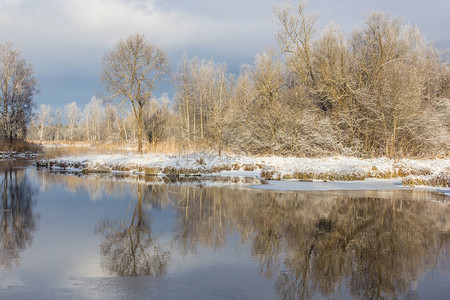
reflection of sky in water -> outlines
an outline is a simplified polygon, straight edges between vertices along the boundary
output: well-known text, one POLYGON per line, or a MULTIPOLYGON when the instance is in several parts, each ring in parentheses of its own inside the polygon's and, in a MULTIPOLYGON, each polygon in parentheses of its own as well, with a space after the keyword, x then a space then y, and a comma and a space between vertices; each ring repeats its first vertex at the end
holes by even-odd
MULTIPOLYGON (((450 292, 449 282, 448 257, 442 254, 449 249, 450 231, 450 205, 436 202, 364 199, 353 202, 344 199, 352 192, 308 193, 274 193, 242 189, 210 188, 205 191, 201 188, 159 185, 151 188, 147 185, 139 185, 141 189, 142 212, 151 232, 151 242, 164 250, 170 250, 170 257, 161 279, 146 277, 125 279, 111 278, 119 287, 123 284, 128 287, 146 280, 148 284, 176 290, 199 286, 207 295, 226 290, 231 295, 248 298, 277 298, 277 289, 297 298, 300 294, 297 285, 294 290, 286 285, 298 284, 301 273, 298 267, 304 260, 304 249, 318 252, 310 257, 309 285, 303 297, 327 298, 323 291, 326 285, 332 290, 340 284, 342 297, 350 296, 352 282, 349 273, 321 277, 322 264, 330 264, 334 273, 334 262, 329 262, 323 252, 330 251, 330 259, 342 260, 341 268, 348 268, 348 251, 342 251, 335 247, 332 235, 337 235, 346 225, 336 229, 329 224, 342 223, 338 216, 346 216, 353 210, 354 217, 350 214, 348 228, 358 231, 357 226, 371 226, 384 216, 370 214, 374 212, 386 214, 387 224, 392 216, 392 225, 398 232, 394 237, 417 239, 424 237, 413 232, 404 235, 400 232, 416 225, 401 222, 423 222, 422 226, 434 221, 415 219, 414 214, 423 212, 439 220, 433 223, 443 235, 434 235, 435 227, 428 229, 431 237, 423 242, 428 245, 415 253, 404 253, 406 266, 399 266, 405 274, 382 275, 397 280, 397 290, 417 290, 419 296, 427 297, 445 295, 450 292), (439 257, 441 262, 433 266, 422 260, 439 257), (385 208, 369 205, 370 200, 385 208), (334 258, 332 251, 343 252, 334 258), (441 242, 441 251, 434 246, 441 242)), ((33 212, 39 216, 30 247, 20 251, 20 266, 7 270, 0 267, 0 297, 8 285, 36 289, 73 288, 80 283, 98 288, 96 280, 114 275, 103 267, 100 246, 107 237, 95 231, 106 218, 117 225, 124 221, 125 229, 130 228, 133 212, 138 212, 138 183, 104 181, 40 172, 28 168, 25 175, 35 188, 33 212)), ((372 196, 442 200, 442 196, 416 191, 391 192, 370 192, 372 196)), ((363 232, 353 235, 347 246, 367 256, 366 247, 357 244, 377 239, 369 234, 369 238, 360 236, 363 232)), ((372 276, 375 268, 368 267, 359 269, 362 264, 352 266, 355 272, 372 276)), ((381 264, 379 270, 389 273, 390 267, 372 256, 366 263, 381 264)), ((388 249, 400 250, 403 241, 388 249)), ((364 292, 358 296, 373 295, 373 291, 364 292)), ((366 194, 358 192, 358 198, 366 194)))

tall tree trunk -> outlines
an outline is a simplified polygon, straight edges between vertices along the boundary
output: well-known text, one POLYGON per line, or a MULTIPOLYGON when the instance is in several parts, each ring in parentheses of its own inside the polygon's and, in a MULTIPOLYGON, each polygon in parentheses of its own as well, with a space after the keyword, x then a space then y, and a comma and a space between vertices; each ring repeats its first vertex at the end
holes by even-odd
POLYGON ((203 118, 204 118, 203 113, 203 100, 200 105, 200 136, 202 143, 204 139, 204 134, 203 125, 204 127, 203 118))
POLYGON ((43 137, 44 123, 45 122, 41 121, 40 136, 40 141, 42 141, 43 137))
POLYGON ((127 130, 125 122, 125 118, 122 119, 122 120, 124 132, 126 142, 128 143, 128 137, 127 130))
POLYGON ((142 117, 143 112, 143 108, 141 107, 139 107, 138 118, 138 152, 141 153, 142 153, 142 144, 143 126, 143 115, 142 117))
POLYGON ((186 115, 186 124, 187 134, 187 138, 188 144, 190 141, 190 121, 189 104, 187 98, 185 99, 186 115))

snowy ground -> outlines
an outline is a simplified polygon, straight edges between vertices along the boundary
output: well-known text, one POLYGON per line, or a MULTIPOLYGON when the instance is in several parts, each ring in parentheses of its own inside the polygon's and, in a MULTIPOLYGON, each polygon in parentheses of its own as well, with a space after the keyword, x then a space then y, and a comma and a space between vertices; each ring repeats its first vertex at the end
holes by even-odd
POLYGON ((19 158, 28 159, 37 157, 37 154, 35 153, 29 152, 21 153, 23 152, 9 151, 0 151, 0 160, 5 159, 10 159, 19 158))
POLYGON ((314 181, 321 180, 320 186, 313 189, 338 189, 344 185, 348 189, 377 189, 398 188, 404 178, 414 179, 414 186, 429 182, 442 187, 448 187, 450 175, 450 159, 439 159, 417 160, 408 159, 394 160, 385 158, 363 159, 352 157, 303 158, 291 157, 253 157, 233 155, 216 155, 205 153, 177 154, 141 154, 130 153, 126 154, 66 156, 37 162, 37 166, 58 170, 82 171, 86 173, 123 172, 159 175, 197 175, 248 176, 260 177, 269 180, 284 180, 279 182, 271 181, 272 185, 266 186, 276 189, 308 189, 312 185, 317 186, 315 182, 306 182, 299 183, 298 180, 307 181, 314 181), (384 181, 364 180, 368 178, 389 179, 384 181), (430 181, 433 177, 440 180, 430 181), (348 181, 344 184, 338 182, 340 181, 348 181), (289 188, 282 185, 289 184, 289 188))

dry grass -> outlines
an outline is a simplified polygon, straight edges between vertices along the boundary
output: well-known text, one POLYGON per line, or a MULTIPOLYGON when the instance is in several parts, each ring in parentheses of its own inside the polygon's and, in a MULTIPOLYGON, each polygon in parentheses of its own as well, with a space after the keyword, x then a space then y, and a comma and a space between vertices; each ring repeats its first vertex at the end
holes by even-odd
POLYGON ((42 147, 38 144, 31 142, 26 141, 17 139, 13 140, 12 141, 6 138, 0 138, 0 151, 7 152, 20 152, 18 153, 31 152, 38 153, 42 151, 42 147))
MULTIPOLYGON (((373 166, 370 172, 356 172, 344 174, 340 173, 330 172, 317 173, 311 172, 295 172, 292 174, 282 174, 270 168, 263 168, 260 177, 266 180, 289 180, 310 181, 314 180, 331 181, 358 181, 370 178, 384 179, 401 178, 405 178, 409 176, 431 176, 431 171, 428 169, 416 168, 412 168, 398 165, 394 165, 394 169, 387 171, 380 171, 377 167, 373 166)), ((437 178, 435 181, 431 180, 432 185, 443 186, 440 182, 437 178)), ((444 175, 448 177, 449 175, 444 175)))
POLYGON ((150 142, 145 142, 143 146, 143 153, 147 152, 168 153, 182 153, 184 149, 181 148, 183 147, 174 140, 171 141, 161 143, 153 144, 148 143, 150 142))
MULTIPOLYGON (((130 152, 137 153, 137 144, 113 143, 104 143, 96 142, 98 143, 74 141, 61 141, 57 142, 49 141, 45 141, 41 142, 37 141, 33 141, 34 143, 43 145, 45 150, 44 158, 50 159, 63 156, 93 154, 122 154, 130 152)), ((151 144, 148 142, 143 142, 143 153, 155 153, 168 154, 179 153, 202 152, 207 151, 217 153, 217 149, 214 149, 207 145, 199 143, 194 145, 195 144, 183 145, 178 143, 174 140, 156 144, 151 144)), ((229 153, 224 148, 223 153, 229 153)))
POLYGON ((409 176, 403 179, 402 181, 402 185, 409 186, 431 186, 446 187, 450 187, 450 174, 448 174, 442 173, 437 175, 431 176, 418 176, 420 177, 409 176))
POLYGON ((296 172, 292 174, 281 174, 272 170, 262 169, 260 177, 266 180, 296 180, 301 181, 310 182, 314 180, 331 181, 350 181, 363 180, 367 178, 372 178, 368 174, 364 175, 356 173, 346 174, 341 174, 330 172, 323 173, 301 172, 296 172))
MULTIPOLYGON (((72 156, 90 154, 124 154, 130 152, 130 148, 125 145, 117 144, 92 144, 84 142, 70 143, 65 143, 61 146, 55 145, 55 147, 45 147, 44 158, 49 159, 65 156, 72 156)), ((51 143, 49 144, 45 143, 45 145, 52 145, 51 143)))

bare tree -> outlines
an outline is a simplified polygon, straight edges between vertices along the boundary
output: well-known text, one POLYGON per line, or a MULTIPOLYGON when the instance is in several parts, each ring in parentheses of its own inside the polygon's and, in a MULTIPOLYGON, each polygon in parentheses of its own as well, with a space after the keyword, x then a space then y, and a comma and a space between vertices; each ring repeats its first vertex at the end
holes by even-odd
POLYGON ((314 97, 316 103, 322 110, 327 111, 331 108, 328 100, 318 87, 318 81, 316 73, 313 67, 313 39, 315 31, 315 24, 317 20, 317 15, 308 15, 305 11, 306 4, 300 0, 296 6, 289 2, 284 3, 282 6, 277 6, 274 11, 279 23, 280 27, 278 35, 278 40, 279 46, 282 52, 287 54, 287 64, 298 77, 304 85, 310 89, 311 93, 314 97))
POLYGON ((176 87, 177 91, 176 95, 177 109, 183 123, 185 138, 189 143, 192 138, 194 143, 199 142, 202 144, 211 143, 215 146, 220 154, 222 150, 223 131, 225 111, 229 103, 234 85, 234 79, 228 72, 225 64, 216 63, 212 60, 201 60, 197 57, 189 60, 185 55, 179 67, 176 76, 176 87))
POLYGON ((60 108, 56 108, 58 109, 54 110, 54 140, 59 141, 61 140, 62 119, 62 111, 60 108))
POLYGON ((91 141, 97 141, 101 140, 101 131, 100 129, 101 121, 104 116, 101 99, 97 98, 98 97, 93 96, 90 101, 85 107, 83 111, 85 124, 86 134, 86 140, 91 141))
POLYGON ((444 119, 434 105, 437 101, 439 88, 438 77, 441 62, 436 57, 435 51, 427 44, 425 39, 416 28, 406 24, 401 20, 382 13, 375 13, 370 15, 363 27, 354 33, 350 44, 352 48, 356 94, 358 114, 361 118, 358 129, 363 148, 362 151, 371 155, 401 156, 407 153, 411 155, 421 155, 428 153, 433 149, 441 149, 449 146, 441 144, 443 140, 448 140, 448 130, 443 125, 444 119))
POLYGON ((159 143, 165 142, 169 140, 171 135, 175 135, 175 131, 172 128, 171 124, 175 123, 172 119, 173 114, 169 106, 170 101, 166 92, 159 98, 155 98, 150 101, 149 105, 146 106, 145 114, 145 118, 146 136, 148 140, 151 144, 153 148, 159 143))
POLYGON ((40 141, 43 141, 45 129, 51 124, 52 120, 52 113, 53 109, 50 105, 42 104, 41 103, 40 108, 40 109, 36 117, 37 121, 36 123, 39 127, 39 137, 40 141))
MULTIPOLYGON (((186 54, 184 54, 181 62, 178 66, 177 71, 174 78, 175 80, 176 96, 176 102, 178 113, 181 119, 182 119, 184 140, 182 141, 190 142, 191 138, 191 116, 193 109, 193 92, 190 83, 190 62, 186 54)), ((195 121, 194 124, 195 127, 195 121)))
POLYGON ((27 124, 30 122, 33 103, 32 98, 38 91, 38 87, 37 82, 33 74, 32 66, 23 59, 18 48, 7 42, 8 43, 0 43, 0 128, 3 135, 11 140, 15 137, 25 138, 27 124))
POLYGON ((72 140, 74 139, 74 129, 76 125, 80 119, 81 115, 81 112, 78 106, 75 102, 71 102, 71 103, 66 104, 64 108, 69 128, 69 139, 72 140))
POLYGON ((157 81, 163 76, 168 73, 168 60, 166 52, 160 48, 152 44, 148 44, 143 35, 137 34, 131 36, 124 40, 119 40, 112 51, 107 52, 104 58, 103 63, 104 68, 102 76, 102 80, 105 84, 112 97, 117 97, 129 103, 133 112, 138 129, 138 152, 142 152, 142 141, 144 128, 143 117, 144 107, 150 100, 157 81))

